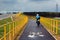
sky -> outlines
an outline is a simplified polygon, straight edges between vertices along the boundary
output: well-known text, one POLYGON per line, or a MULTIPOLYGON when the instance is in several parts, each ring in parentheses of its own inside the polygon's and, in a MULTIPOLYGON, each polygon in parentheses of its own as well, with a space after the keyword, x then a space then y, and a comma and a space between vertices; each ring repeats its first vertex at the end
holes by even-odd
POLYGON ((0 0, 0 12, 11 12, 15 11, 24 12, 56 12, 56 2, 58 5, 58 12, 60 12, 60 0, 0 0))

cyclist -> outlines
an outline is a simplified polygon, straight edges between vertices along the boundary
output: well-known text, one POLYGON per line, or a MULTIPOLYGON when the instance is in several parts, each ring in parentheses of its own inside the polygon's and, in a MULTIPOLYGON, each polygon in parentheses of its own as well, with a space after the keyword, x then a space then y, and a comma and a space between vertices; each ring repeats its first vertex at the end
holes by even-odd
POLYGON ((40 17, 38 13, 36 16, 36 21, 38 27, 40 23, 40 17))

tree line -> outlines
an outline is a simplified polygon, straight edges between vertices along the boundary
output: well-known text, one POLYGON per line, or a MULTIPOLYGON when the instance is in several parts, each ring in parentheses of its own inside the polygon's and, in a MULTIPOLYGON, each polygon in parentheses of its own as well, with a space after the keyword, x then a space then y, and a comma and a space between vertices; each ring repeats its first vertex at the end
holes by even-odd
POLYGON ((54 12, 24 12, 24 14, 32 16, 36 16, 34 15, 39 14, 40 16, 49 17, 60 17, 60 13, 54 12))

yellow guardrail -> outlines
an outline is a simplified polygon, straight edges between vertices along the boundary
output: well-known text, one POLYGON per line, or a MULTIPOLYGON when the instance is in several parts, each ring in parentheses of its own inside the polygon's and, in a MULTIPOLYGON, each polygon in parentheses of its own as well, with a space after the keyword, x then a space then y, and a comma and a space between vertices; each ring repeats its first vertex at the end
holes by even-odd
MULTIPOLYGON (((21 32, 24 27, 24 26, 27 22, 28 21, 28 17, 26 16, 23 17, 22 15, 20 16, 16 16, 18 17, 17 20, 10 22, 0 26, 1 28, 2 26, 4 30, 3 33, 3 37, 0 38, 0 40, 14 40, 18 34, 20 32, 21 32), (8 31, 10 32, 7 32, 7 25, 8 27, 8 31)), ((19 15, 20 15, 20 14, 19 13, 19 15)))
POLYGON ((41 20, 40 20, 43 25, 47 27, 45 28, 47 28, 52 32, 55 34, 60 34, 60 24, 59 26, 60 22, 60 21, 55 19, 43 17, 41 17, 41 20))

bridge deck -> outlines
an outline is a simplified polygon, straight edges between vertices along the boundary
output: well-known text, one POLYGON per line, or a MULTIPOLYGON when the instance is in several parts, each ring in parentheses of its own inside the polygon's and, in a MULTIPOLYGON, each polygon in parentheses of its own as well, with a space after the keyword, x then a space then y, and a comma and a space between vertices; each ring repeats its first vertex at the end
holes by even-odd
POLYGON ((27 25, 26 26, 26 27, 23 33, 19 39, 20 40, 55 40, 44 27, 40 24, 39 28, 38 26, 37 28, 36 23, 35 21, 30 19, 27 25))

